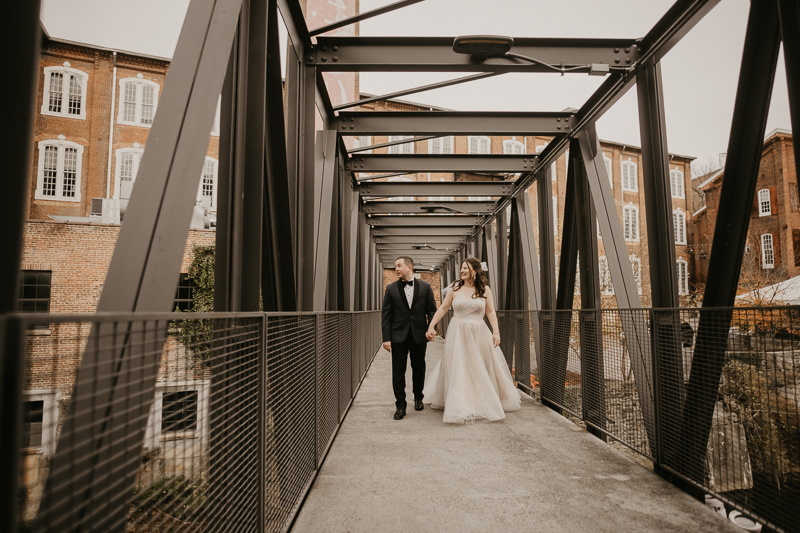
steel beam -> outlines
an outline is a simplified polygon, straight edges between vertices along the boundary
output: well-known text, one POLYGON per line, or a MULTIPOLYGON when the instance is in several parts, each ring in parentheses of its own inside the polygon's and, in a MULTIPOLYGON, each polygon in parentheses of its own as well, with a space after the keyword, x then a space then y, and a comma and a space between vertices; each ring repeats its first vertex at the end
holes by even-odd
POLYGON ((402 235, 398 236, 391 236, 375 237, 375 241, 376 245, 385 244, 404 244, 402 243, 423 245, 427 244, 436 247, 451 245, 454 247, 465 243, 465 238, 456 236, 438 235, 431 235, 420 237, 413 235, 402 235))
POLYGON ((698 328, 690 378, 687 384, 680 441, 683 445, 681 472, 692 480, 702 481, 704 473, 704 462, 722 368, 725 362, 725 347, 732 313, 729 309, 713 312, 707 310, 719 307, 730 307, 734 304, 756 188, 771 94, 780 43, 779 21, 776 2, 755 2, 751 5, 736 96, 726 163, 709 263, 709 273, 703 301, 703 307, 698 328))
POLYGON ((497 261, 497 271, 498 275, 497 280, 497 305, 498 309, 508 309, 506 297, 507 279, 508 251, 508 222, 505 209, 503 209, 496 215, 497 261))
POLYGON ((376 197, 409 196, 419 197, 442 196, 464 197, 477 196, 488 196, 493 197, 510 195, 514 190, 515 186, 514 182, 372 182, 368 183, 359 183, 358 190, 362 197, 376 197))
POLYGON ((316 168, 315 207, 316 230, 315 235, 314 274, 313 305, 312 311, 325 311, 330 269, 329 258, 331 251, 331 237, 332 229, 331 224, 335 201, 334 188, 336 177, 336 159, 337 149, 335 132, 328 130, 318 131, 317 144, 317 150, 321 151, 321 164, 316 168))
POLYGON ((570 132, 574 122, 575 114, 564 112, 491 112, 469 111, 456 112, 438 111, 385 111, 357 112, 340 112, 337 123, 340 133, 350 135, 515 135, 523 134, 532 135, 558 135, 570 132))
POLYGON ((443 226, 435 227, 420 226, 414 227, 373 227, 370 234, 376 237, 397 236, 413 236, 421 238, 426 238, 429 236, 452 236, 465 238, 472 233, 472 228, 468 227, 447 227, 443 226))
POLYGON ((435 227, 440 226, 449 227, 458 226, 473 227, 481 224, 484 218, 471 216, 425 215, 410 215, 408 216, 375 216, 367 219, 367 223, 372 226, 416 226, 435 227))
MULTIPOLYGON (((538 209, 539 246, 541 299, 540 309, 545 310, 555 309, 556 300, 555 269, 555 226, 553 206, 552 185, 552 167, 548 167, 545 171, 541 171, 536 182, 537 189, 538 209)), ((523 196, 528 197, 523 191, 523 196)))
MULTIPOLYGON (((521 253, 519 259, 521 270, 518 274, 521 282, 523 278, 527 294, 528 309, 534 312, 541 311, 542 299, 539 262, 532 222, 532 216, 529 197, 526 193, 514 198, 517 217, 515 221, 519 243, 519 249, 521 253)), ((530 344, 522 341, 522 346, 518 346, 520 356, 516 358, 516 379, 530 386, 530 344)), ((541 361, 543 354, 539 321, 531 316, 530 321, 531 333, 533 337, 537 361, 541 361)), ((528 335, 523 335, 521 339, 527 339, 528 335)), ((524 305, 520 308, 526 310, 524 305)))
MULTIPOLYGON (((800 92, 800 3, 796 0, 778 0, 779 15, 783 45, 792 127, 793 132, 800 132, 800 92)), ((795 141, 794 146, 795 171, 800 160, 800 147, 795 141)))
POLYGON ((512 173, 526 172, 535 167, 537 157, 532 155, 519 155, 505 154, 483 155, 474 154, 470 155, 451 154, 447 155, 389 154, 354 154, 351 159, 345 163, 345 168, 357 172, 437 172, 512 173))
POLYGON ((495 294, 495 306, 498 307, 499 287, 498 277, 497 244, 497 238, 494 226, 490 224, 484 227, 482 234, 484 241, 483 249, 484 253, 482 259, 486 261, 488 269, 489 284, 495 294))
MULTIPOLYGON (((499 57, 490 58, 483 62, 472 61, 469 56, 452 52, 454 37, 318 37, 318 48, 306 58, 324 70, 338 71, 385 72, 542 72, 555 73, 553 69, 519 60, 499 57)), ((638 60, 639 52, 633 39, 514 38, 513 52, 531 57, 550 65, 576 66, 603 63, 611 65, 627 66, 638 60)))
POLYGON ((440 202, 434 201, 405 201, 401 202, 393 201, 373 201, 363 203, 360 209, 364 212, 372 214, 405 213, 415 214, 426 213, 434 213, 441 214, 457 212, 456 213, 475 215, 483 215, 492 214, 495 208, 496 202, 462 201, 444 201, 440 202))

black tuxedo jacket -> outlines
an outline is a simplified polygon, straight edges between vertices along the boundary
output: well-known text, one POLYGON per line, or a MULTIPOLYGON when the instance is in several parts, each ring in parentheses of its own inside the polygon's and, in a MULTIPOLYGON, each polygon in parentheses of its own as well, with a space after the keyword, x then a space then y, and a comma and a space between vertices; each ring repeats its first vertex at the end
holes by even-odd
POLYGON ((406 296, 398 281, 387 286, 382 304, 382 336, 383 342, 403 343, 407 340, 410 327, 414 341, 418 344, 423 344, 427 342, 425 335, 429 324, 437 310, 433 292, 429 284, 416 278, 413 287, 413 298, 411 308, 409 308, 406 296))

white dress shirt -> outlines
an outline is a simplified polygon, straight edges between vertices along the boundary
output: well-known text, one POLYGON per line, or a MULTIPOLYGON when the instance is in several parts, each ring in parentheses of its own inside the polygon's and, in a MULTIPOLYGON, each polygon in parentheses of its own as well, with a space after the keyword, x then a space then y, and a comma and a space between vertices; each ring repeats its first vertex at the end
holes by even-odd
POLYGON ((413 282, 414 280, 412 278, 412 284, 410 284, 404 285, 404 292, 407 299, 408 304, 409 308, 411 307, 413 299, 413 293, 414 291, 413 286, 413 282))

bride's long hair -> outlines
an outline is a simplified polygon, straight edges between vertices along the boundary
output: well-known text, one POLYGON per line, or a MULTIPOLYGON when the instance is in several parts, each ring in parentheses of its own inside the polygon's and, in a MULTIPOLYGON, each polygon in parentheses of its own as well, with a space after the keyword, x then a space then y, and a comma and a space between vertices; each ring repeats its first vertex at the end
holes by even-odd
MULTIPOLYGON (((475 292, 472 297, 475 298, 486 298, 485 291, 487 284, 485 273, 482 269, 481 263, 476 257, 469 257, 463 261, 468 264, 474 272, 474 282, 475 292)), ((463 279, 458 279, 454 284, 454 292, 459 290, 465 283, 463 279)))

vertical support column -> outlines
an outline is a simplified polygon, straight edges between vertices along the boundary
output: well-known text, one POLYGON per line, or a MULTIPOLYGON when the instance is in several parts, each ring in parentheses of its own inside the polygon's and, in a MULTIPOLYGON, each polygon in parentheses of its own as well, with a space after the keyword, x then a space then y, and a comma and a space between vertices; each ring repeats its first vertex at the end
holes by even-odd
POLYGON ((349 180, 344 180, 345 195, 346 201, 345 205, 347 213, 349 210, 349 217, 344 221, 346 234, 346 238, 343 244, 344 258, 344 274, 345 284, 344 288, 345 300, 345 310, 349 311, 353 311, 357 310, 356 304, 357 300, 357 281, 359 278, 357 274, 358 254, 359 204, 360 199, 358 193, 352 190, 352 185, 348 184, 349 180))
MULTIPOLYGON (((756 188, 764 136, 780 43, 777 4, 773 2, 758 2, 751 5, 736 96, 726 164, 709 264, 709 272, 713 273, 707 281, 702 309, 733 306, 746 242, 751 208, 756 188)), ((704 461, 717 393, 718 385, 725 359, 725 347, 732 311, 701 313, 693 359, 692 369, 702 368, 703 372, 692 372, 687 386, 680 439, 684 452, 681 472, 694 480, 701 480, 704 473, 704 461)))
POLYGON ((541 310, 555 310, 556 298, 555 271, 555 260, 554 217, 552 197, 552 169, 549 165, 545 172, 540 172, 536 181, 538 202, 539 249, 541 298, 541 310))
MULTIPOLYGON (((800 132, 800 4, 795 0, 778 0, 779 15, 785 62, 792 127, 793 132, 800 132)), ((794 146, 795 168, 800 160, 800 147, 795 141, 794 146)))
POLYGON ((542 341, 540 333, 539 314, 542 298, 540 283, 539 260, 534 237, 529 195, 524 191, 513 199, 516 206, 514 222, 519 244, 521 269, 518 273, 520 280, 525 279, 524 285, 527 296, 527 304, 519 307, 524 311, 523 318, 521 341, 517 345, 519 356, 516 361, 516 370, 517 380, 530 386, 530 344, 527 331, 531 331, 537 356, 537 361, 541 361, 543 350, 542 341))
POLYGON ((489 280, 493 293, 495 293, 495 305, 499 308, 498 300, 500 297, 499 284, 498 280, 499 278, 497 252, 497 239, 494 228, 491 224, 487 224, 484 228, 483 232, 484 246, 484 253, 489 271, 489 280))
POLYGON ((333 130, 322 130, 317 134, 316 159, 316 169, 314 195, 315 203, 314 207, 316 222, 314 239, 316 246, 314 257, 314 274, 313 311, 325 311, 330 269, 329 256, 331 249, 331 234, 335 231, 331 226, 335 200, 338 195, 334 194, 337 166, 337 132, 333 130))
POLYGON ((496 239, 497 275, 497 289, 495 290, 498 300, 497 305, 498 309, 509 309, 506 297, 507 289, 508 247, 508 226, 505 211, 501 211, 496 218, 496 239))
MULTIPOLYGON (((651 297, 653 309, 680 308, 676 274, 676 262, 672 213, 672 194, 669 176, 669 160, 660 63, 649 62, 637 75, 637 84, 646 212, 651 297)), ((665 449, 676 450, 680 422, 677 416, 661 417, 662 400, 668 405, 681 406, 684 381, 683 374, 682 349, 680 338, 680 315, 677 311, 673 313, 660 312, 650 315, 657 323, 651 323, 653 366, 658 368, 655 374, 662 380, 657 387, 663 396, 654 404, 656 423, 656 439, 651 445, 656 467, 665 462, 674 469, 677 465, 660 454, 663 439, 671 440, 665 449), (660 431, 666 422, 666 431, 660 431)))
POLYGON ((314 289, 317 242, 316 243, 318 215, 316 208, 318 196, 316 181, 316 167, 319 151, 315 148, 316 134, 316 67, 312 65, 304 65, 301 69, 302 82, 300 98, 300 111, 299 150, 298 157, 299 163, 297 205, 298 220, 297 251, 298 309, 305 311, 314 310, 314 289))

